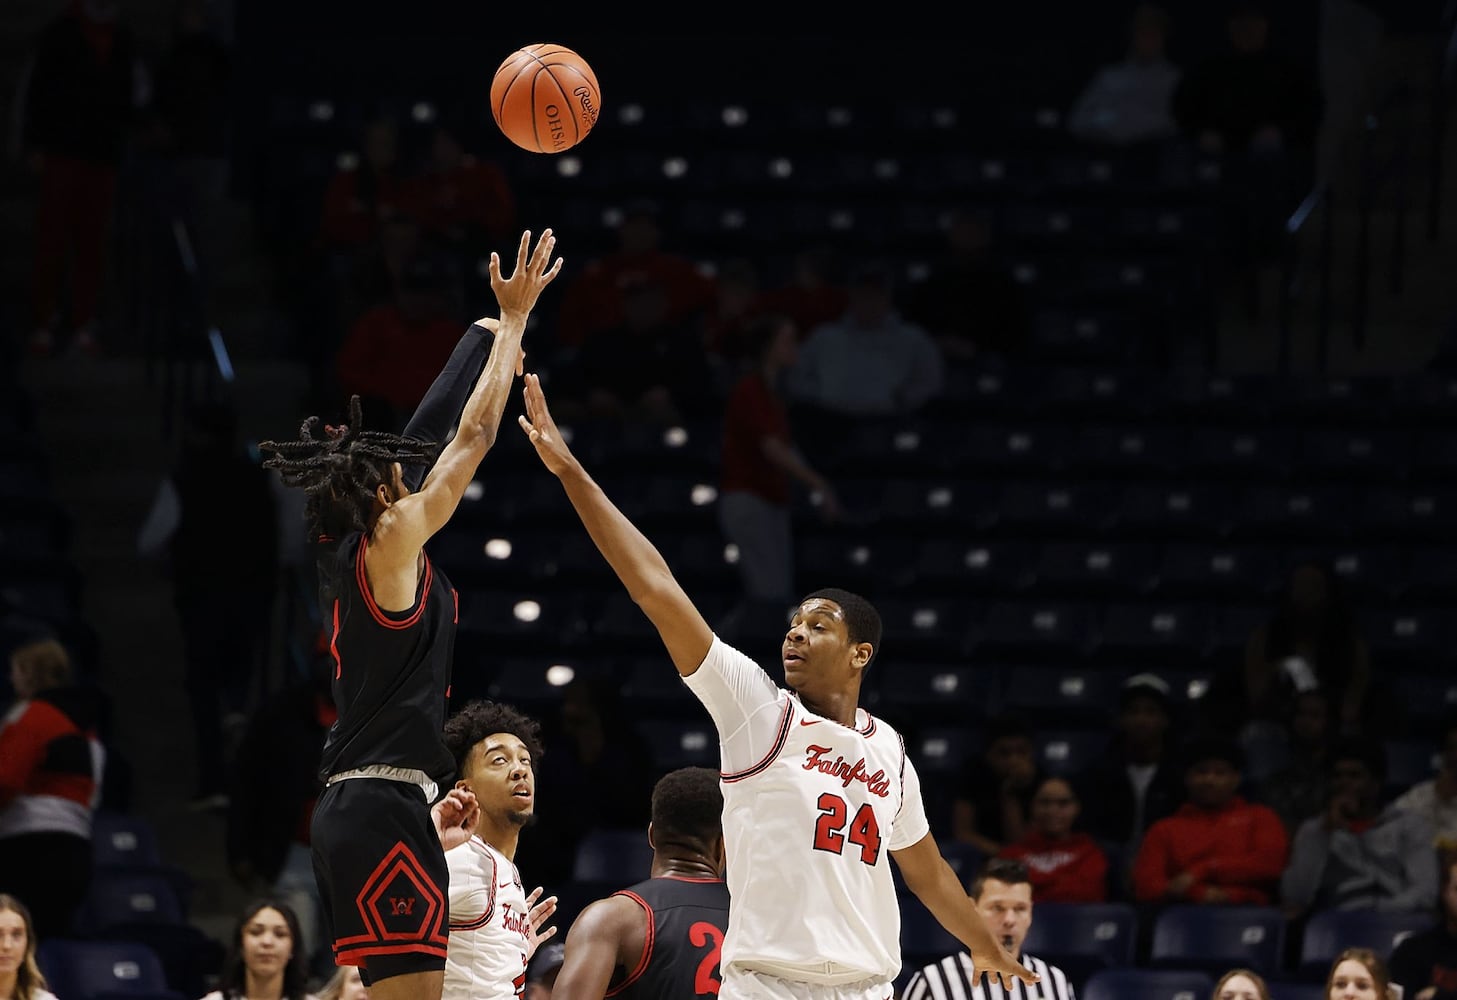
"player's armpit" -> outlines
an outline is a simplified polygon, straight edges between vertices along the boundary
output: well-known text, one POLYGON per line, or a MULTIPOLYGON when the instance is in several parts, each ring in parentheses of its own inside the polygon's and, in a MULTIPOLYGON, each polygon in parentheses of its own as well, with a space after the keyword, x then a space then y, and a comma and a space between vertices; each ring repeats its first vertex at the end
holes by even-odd
POLYGON ((626 896, 613 896, 591 903, 575 920, 566 938, 563 963, 552 991, 553 1000, 603 1000, 610 985, 613 971, 619 964, 631 975, 643 959, 646 914, 626 896))

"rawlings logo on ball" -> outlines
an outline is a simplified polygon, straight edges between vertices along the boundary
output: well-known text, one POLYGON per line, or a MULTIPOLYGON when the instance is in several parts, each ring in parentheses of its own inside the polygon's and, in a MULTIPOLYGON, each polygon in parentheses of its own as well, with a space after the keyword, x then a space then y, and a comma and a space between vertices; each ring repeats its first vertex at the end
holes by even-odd
POLYGON ((498 68, 491 86, 491 107, 493 118, 503 134, 514 144, 529 151, 552 154, 572 148, 584 139, 599 118, 601 95, 594 71, 576 52, 559 45, 543 43, 523 47, 510 55, 498 68))

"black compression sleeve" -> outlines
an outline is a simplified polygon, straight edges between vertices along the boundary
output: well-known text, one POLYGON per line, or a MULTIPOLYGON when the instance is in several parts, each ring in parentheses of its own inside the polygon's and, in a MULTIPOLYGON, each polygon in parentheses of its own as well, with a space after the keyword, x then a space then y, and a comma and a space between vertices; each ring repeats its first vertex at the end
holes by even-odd
MULTIPOLYGON (((465 401, 481 371, 493 337, 491 331, 474 323, 461 338, 449 359, 424 396, 403 432, 404 436, 442 445, 458 419, 465 401)), ((417 490, 431 467, 426 464, 417 464, 404 468, 404 482, 412 492, 417 490)))

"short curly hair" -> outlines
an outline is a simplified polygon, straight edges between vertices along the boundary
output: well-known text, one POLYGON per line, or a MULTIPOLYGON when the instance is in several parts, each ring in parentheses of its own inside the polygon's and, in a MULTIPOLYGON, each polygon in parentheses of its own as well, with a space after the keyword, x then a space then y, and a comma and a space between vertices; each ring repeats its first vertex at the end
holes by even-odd
POLYGON ((492 734, 507 733, 519 739, 530 754, 534 765, 544 753, 539 722, 510 705, 476 698, 466 703, 447 720, 443 732, 444 740, 455 761, 457 775, 462 774, 473 747, 492 734))

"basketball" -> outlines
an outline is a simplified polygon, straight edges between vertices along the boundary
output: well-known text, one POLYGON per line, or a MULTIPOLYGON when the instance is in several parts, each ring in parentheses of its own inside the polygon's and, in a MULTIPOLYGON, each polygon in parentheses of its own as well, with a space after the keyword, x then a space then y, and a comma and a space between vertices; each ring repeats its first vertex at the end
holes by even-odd
POLYGON ((557 44, 539 43, 518 49, 505 59, 496 71, 491 88, 491 108, 494 119, 501 132, 515 145, 531 152, 554 154, 573 148, 586 137, 596 123, 601 106, 600 92, 596 75, 588 63, 573 50, 557 44))

